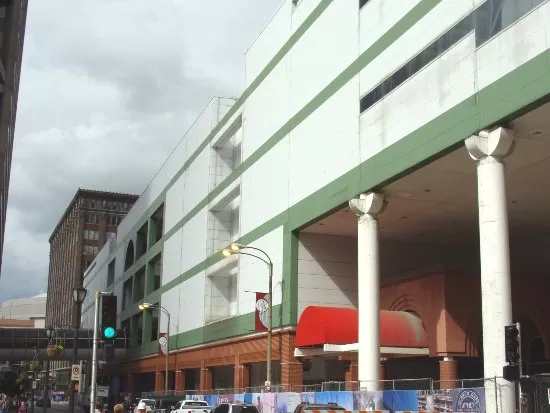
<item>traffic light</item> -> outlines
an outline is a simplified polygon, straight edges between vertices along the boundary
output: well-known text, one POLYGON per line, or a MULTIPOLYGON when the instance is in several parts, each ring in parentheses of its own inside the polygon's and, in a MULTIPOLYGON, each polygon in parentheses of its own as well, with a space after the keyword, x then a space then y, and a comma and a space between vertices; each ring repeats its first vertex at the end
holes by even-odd
POLYGON ((116 328, 117 308, 117 297, 114 295, 102 295, 102 309, 101 328, 102 340, 115 340, 117 332, 116 328))
POLYGON ((516 324, 515 324, 505 326, 505 356, 506 362, 512 365, 517 365, 520 360, 520 333, 518 328, 516 324))

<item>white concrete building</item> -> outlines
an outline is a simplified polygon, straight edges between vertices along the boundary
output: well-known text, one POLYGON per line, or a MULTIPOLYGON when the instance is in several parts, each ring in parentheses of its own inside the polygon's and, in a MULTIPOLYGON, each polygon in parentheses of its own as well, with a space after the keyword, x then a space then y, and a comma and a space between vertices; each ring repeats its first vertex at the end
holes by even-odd
POLYGON ((46 294, 41 294, 33 297, 7 300, 1 303, 0 304, 0 319, 17 320, 34 320, 34 328, 44 328, 45 324, 46 294))
MULTIPOLYGON (((157 360, 156 317, 137 311, 139 302, 160 303, 171 315, 171 388, 245 387, 264 383, 265 335, 254 331, 255 292, 267 292, 268 272, 263 262, 241 254, 225 259, 219 251, 233 241, 267 251, 274 265, 273 297, 275 330, 273 383, 288 385, 315 384, 330 378, 371 383, 383 378, 401 378, 413 370, 419 375, 455 379, 460 364, 474 377, 501 377, 504 360, 504 325, 526 316, 535 327, 525 351, 534 355, 547 342, 544 317, 529 307, 544 278, 522 284, 523 272, 538 273, 545 267, 544 254, 533 253, 548 244, 544 204, 550 197, 541 187, 550 168, 550 108, 546 105, 550 91, 550 3, 542 0, 359 0, 286 0, 246 54, 246 88, 238 100, 215 98, 202 113, 119 227, 118 237, 103 249, 84 277, 86 289, 112 290, 119 297, 120 325, 131 333, 136 359, 119 365, 108 374, 122 376, 123 387, 138 391, 134 374, 143 373, 139 385, 163 389, 163 360, 157 360), (327 330, 322 335, 332 341, 315 342, 313 328, 330 329, 322 323, 301 327, 300 318, 309 307, 359 308, 355 339, 327 330), (408 341, 384 335, 393 314, 379 315, 381 310, 400 313, 413 336, 421 324, 428 334, 408 341), (438 267, 446 280, 438 291, 432 278, 419 291, 436 291, 423 297, 414 284, 401 291, 411 276, 431 276, 438 267), (465 275, 451 292, 452 272, 465 275), (299 357, 318 355, 311 365, 299 357), (421 358, 424 368, 408 368, 421 358), (384 374, 379 368, 381 355, 387 366, 384 374), (329 351, 327 345, 351 345, 329 351), (512 307, 512 286, 518 285, 512 307)), ((92 326, 92 292, 84 305, 83 326, 92 326)), ((318 312, 329 325, 330 309, 318 312)), ((502 395, 513 406, 513 391, 502 395)), ((161 332, 166 331, 166 320, 161 316, 161 332)))

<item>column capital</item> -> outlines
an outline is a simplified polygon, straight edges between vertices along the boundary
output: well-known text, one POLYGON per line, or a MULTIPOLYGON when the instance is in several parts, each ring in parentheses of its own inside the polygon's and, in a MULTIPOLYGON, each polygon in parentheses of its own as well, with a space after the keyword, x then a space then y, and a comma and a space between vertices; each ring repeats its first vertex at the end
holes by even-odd
POLYGON ((358 197, 354 198, 349 201, 349 207, 356 215, 360 217, 365 215, 369 215, 373 217, 380 213, 384 205, 384 196, 379 193, 369 192, 371 193, 362 194, 358 197))
POLYGON ((479 161, 487 157, 501 158, 506 156, 513 150, 514 140, 514 130, 499 127, 491 131, 481 131, 477 134, 469 137, 464 141, 469 154, 474 160, 479 161))

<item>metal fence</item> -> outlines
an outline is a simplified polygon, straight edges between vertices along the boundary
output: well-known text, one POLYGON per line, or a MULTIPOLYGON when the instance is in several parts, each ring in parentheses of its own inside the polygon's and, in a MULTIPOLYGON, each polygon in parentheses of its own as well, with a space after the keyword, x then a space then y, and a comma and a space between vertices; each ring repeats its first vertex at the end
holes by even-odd
MULTIPOLYGON (((205 391, 194 390, 159 392, 148 392, 142 393, 142 398, 174 396, 183 398, 190 395, 217 395, 249 393, 284 392, 304 393, 309 392, 345 391, 364 392, 400 390, 412 390, 418 392, 418 409, 424 411, 451 412, 458 406, 453 406, 453 393, 456 397, 457 390, 464 390, 465 401, 459 410, 464 411, 477 411, 471 406, 477 403, 484 405, 486 413, 550 413, 550 374, 542 374, 530 377, 530 389, 525 385, 522 389, 522 397, 520 398, 516 384, 499 377, 474 379, 464 379, 445 381, 433 380, 429 378, 417 379, 385 380, 369 383, 353 381, 344 382, 330 381, 316 384, 302 385, 275 385, 268 389, 264 387, 230 388, 205 391), (479 389, 484 388, 484 393, 469 392, 468 389, 479 389), (476 400, 479 394, 483 394, 484 400, 476 400)), ((402 397, 397 393, 388 397, 402 397)), ((160 411, 155 413, 164 413, 160 411)))
MULTIPOLYGON (((384 380, 372 382, 345 381, 329 381, 316 384, 302 385, 274 385, 268 388, 261 386, 241 388, 225 388, 206 391, 194 390, 174 391, 146 392, 142 393, 142 397, 180 396, 191 395, 222 394, 257 393, 269 392, 299 392, 342 391, 365 391, 410 390, 436 392, 441 390, 456 389, 479 388, 491 389, 493 395, 497 395, 501 388, 508 388, 510 383, 500 378, 462 379, 447 381, 434 380, 430 378, 384 380)), ((550 383, 550 376, 547 376, 549 385, 550 383)))

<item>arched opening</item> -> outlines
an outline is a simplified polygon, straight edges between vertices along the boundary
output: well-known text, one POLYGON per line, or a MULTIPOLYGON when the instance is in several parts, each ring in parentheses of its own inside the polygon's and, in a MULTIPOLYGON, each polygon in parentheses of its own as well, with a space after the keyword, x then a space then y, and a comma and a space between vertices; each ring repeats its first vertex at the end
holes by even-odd
POLYGON ((130 241, 127 247, 125 262, 125 268, 124 266, 125 271, 131 267, 133 265, 134 261, 134 253, 135 255, 133 241, 130 241))

